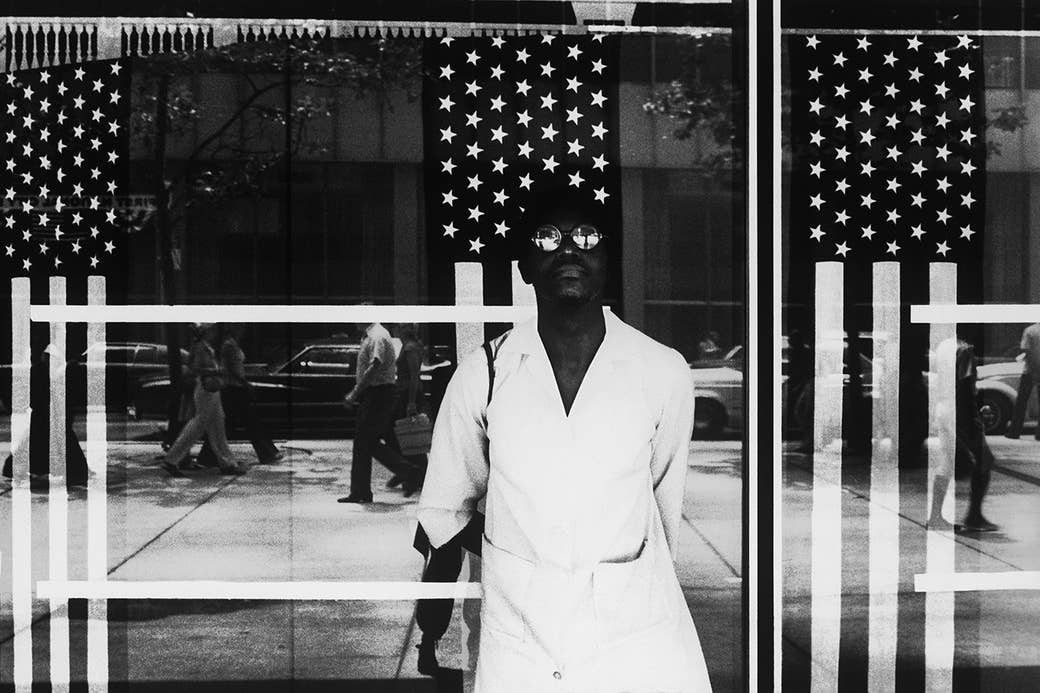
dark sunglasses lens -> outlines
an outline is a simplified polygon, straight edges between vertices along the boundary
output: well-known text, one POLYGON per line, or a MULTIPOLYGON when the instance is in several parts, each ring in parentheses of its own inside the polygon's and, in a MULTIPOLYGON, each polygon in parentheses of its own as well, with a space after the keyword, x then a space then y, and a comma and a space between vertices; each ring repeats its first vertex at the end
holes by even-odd
POLYGON ((552 251, 559 247, 562 236, 561 232, 555 227, 550 225, 545 225, 537 228, 532 237, 533 243, 540 249, 544 251, 552 251))

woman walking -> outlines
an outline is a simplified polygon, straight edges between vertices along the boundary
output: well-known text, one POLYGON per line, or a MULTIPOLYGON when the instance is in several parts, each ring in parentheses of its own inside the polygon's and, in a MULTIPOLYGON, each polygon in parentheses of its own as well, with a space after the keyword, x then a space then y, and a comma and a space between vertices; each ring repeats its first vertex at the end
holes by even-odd
MULTIPOLYGON (((260 464, 271 464, 281 461, 285 454, 275 446, 263 422, 259 419, 254 402, 253 386, 246 377, 245 368, 245 355, 239 343, 244 329, 240 323, 225 325, 223 342, 220 349, 220 363, 226 379, 226 386, 221 393, 221 400, 227 420, 229 430, 233 430, 237 427, 244 427, 260 464)), ((207 441, 200 452, 198 462, 204 466, 218 466, 211 444, 207 441)))
POLYGON ((226 379, 216 357, 214 346, 220 343, 216 324, 203 324, 190 351, 188 368, 195 377, 193 397, 195 411, 191 419, 186 423, 161 464, 162 468, 173 477, 184 477, 178 463, 188 454, 193 444, 203 436, 208 440, 217 458, 220 471, 229 474, 240 474, 245 472, 245 467, 236 464, 227 442, 225 430, 225 417, 220 394, 226 383, 226 379))

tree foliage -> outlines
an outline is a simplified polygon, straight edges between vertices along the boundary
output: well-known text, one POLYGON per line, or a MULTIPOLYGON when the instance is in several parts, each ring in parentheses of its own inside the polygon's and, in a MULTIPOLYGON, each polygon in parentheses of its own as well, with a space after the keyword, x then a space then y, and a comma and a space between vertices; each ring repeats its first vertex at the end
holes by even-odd
POLYGON ((278 168, 288 155, 324 153, 327 144, 309 136, 309 130, 317 121, 334 117, 336 100, 350 92, 358 99, 375 97, 389 107, 389 92, 402 90, 410 100, 419 97, 422 71, 421 41, 400 39, 327 39, 321 38, 239 43, 198 51, 147 56, 138 67, 131 131, 135 146, 144 152, 154 152, 160 127, 165 129, 166 140, 183 141, 194 134, 195 138, 187 155, 167 171, 166 182, 172 210, 184 211, 193 206, 257 192, 270 172, 278 168), (220 104, 204 103, 192 88, 194 75, 221 75, 231 77, 240 88, 220 104), (157 123, 158 81, 168 82, 167 115, 164 123, 157 123), (226 118, 213 121, 212 112, 226 112, 226 118))
POLYGON ((734 77, 728 69, 718 70, 722 66, 728 67, 732 61, 732 41, 729 35, 708 34, 689 38, 682 47, 679 76, 663 88, 655 90, 643 106, 646 112, 666 116, 674 122, 673 137, 682 140, 705 135, 711 143, 693 164, 712 177, 729 174, 740 164, 742 148, 739 144, 735 111, 744 99, 740 90, 741 79, 734 77))

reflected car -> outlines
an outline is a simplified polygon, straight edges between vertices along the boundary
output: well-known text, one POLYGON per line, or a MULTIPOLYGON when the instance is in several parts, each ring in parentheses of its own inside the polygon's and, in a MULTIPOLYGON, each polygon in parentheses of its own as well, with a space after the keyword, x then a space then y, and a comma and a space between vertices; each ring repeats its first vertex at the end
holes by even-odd
POLYGON ((744 398, 743 385, 743 347, 738 345, 729 350, 725 356, 719 359, 708 359, 695 361, 689 364, 695 391, 695 416, 693 437, 697 439, 717 437, 727 430, 741 430, 743 426, 744 398))
MULTIPOLYGON (((977 370, 977 403, 986 434, 992 435, 1004 433, 1009 426, 1018 395, 1018 386, 1024 367, 1024 362, 1020 360, 1012 360, 980 365, 977 370)), ((1040 408, 1035 397, 1030 396, 1025 415, 1026 422, 1037 421, 1040 416, 1040 408)))
MULTIPOLYGON (((355 385, 359 345, 355 343, 322 343, 307 345, 285 362, 269 366, 250 364, 246 366, 246 375, 253 387, 255 405, 260 419, 275 430, 341 432, 353 432, 357 408, 343 406, 344 397, 355 385)), ((423 402, 419 405, 434 416, 442 398, 448 380, 454 369, 454 362, 445 352, 430 348, 435 359, 423 364, 420 375, 423 385, 423 402)), ((142 383, 133 402, 137 418, 165 418, 170 398, 170 381, 166 375, 142 383)))

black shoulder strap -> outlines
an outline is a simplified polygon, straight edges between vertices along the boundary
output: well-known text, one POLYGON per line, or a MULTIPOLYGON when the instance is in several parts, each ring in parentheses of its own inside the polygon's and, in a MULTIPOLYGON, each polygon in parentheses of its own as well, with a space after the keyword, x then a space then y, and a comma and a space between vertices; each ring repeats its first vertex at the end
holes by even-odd
POLYGON ((489 376, 486 406, 490 404, 492 397, 495 378, 495 370, 494 363, 498 352, 511 331, 507 330, 506 332, 496 338, 484 343, 482 347, 486 355, 489 376))
POLYGON ((486 355, 489 378, 486 405, 489 405, 491 401, 493 390, 495 373, 494 366, 494 354, 492 350, 491 342, 486 342, 482 345, 486 355))

